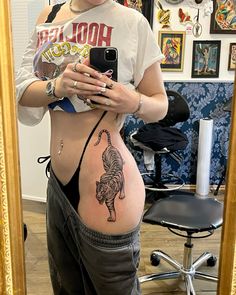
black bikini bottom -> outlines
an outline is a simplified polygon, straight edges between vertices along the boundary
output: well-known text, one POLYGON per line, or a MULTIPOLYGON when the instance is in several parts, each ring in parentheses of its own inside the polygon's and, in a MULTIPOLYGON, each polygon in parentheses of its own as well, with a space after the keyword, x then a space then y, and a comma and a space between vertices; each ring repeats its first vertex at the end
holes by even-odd
MULTIPOLYGON (((75 172, 69 182, 65 185, 62 184, 59 179, 55 176, 59 184, 61 189, 63 192, 67 197, 74 209, 77 211, 78 206, 80 198, 79 186, 79 182, 80 170, 83 158, 87 147, 91 138, 99 124, 104 117, 107 112, 105 110, 102 115, 101 117, 93 128, 88 137, 83 149, 79 163, 77 168, 75 172)), ((50 156, 45 156, 47 157, 42 157, 38 158, 38 163, 43 163, 49 159, 50 159, 50 156)), ((47 177, 50 170, 50 165, 51 161, 48 162, 46 169, 46 173, 47 177)))

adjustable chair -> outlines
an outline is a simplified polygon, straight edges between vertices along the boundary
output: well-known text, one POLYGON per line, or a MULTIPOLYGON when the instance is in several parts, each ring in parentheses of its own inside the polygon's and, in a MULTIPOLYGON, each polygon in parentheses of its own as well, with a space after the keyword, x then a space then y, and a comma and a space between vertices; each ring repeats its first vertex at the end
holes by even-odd
POLYGON ((152 201, 166 196, 166 192, 180 189, 185 184, 182 178, 176 175, 170 174, 163 175, 162 170, 162 161, 164 156, 169 156, 179 164, 182 162, 182 158, 179 153, 179 151, 185 149, 188 143, 187 137, 177 128, 172 127, 177 123, 186 121, 190 117, 190 112, 187 101, 185 99, 180 93, 172 90, 166 90, 169 103, 167 115, 163 119, 158 122, 146 124, 140 128, 130 136, 131 146, 135 149, 152 155, 154 160, 154 170, 149 171, 147 166, 147 172, 142 173, 146 190, 147 200, 152 201), (172 186, 168 185, 172 183, 172 186))
MULTIPOLYGON (((213 234, 214 230, 222 225, 223 205, 214 198, 200 198, 190 192, 178 191, 176 187, 172 189, 163 184, 160 165, 163 147, 156 144, 159 137, 155 138, 154 130, 149 134, 151 138, 146 137, 142 138, 142 132, 138 133, 141 136, 132 135, 135 139, 140 141, 142 149, 152 150, 155 154, 156 171, 154 181, 151 186, 157 190, 158 194, 160 189, 165 191, 164 195, 158 196, 158 200, 154 202, 144 215, 143 222, 166 227, 174 234, 185 237, 183 264, 179 263, 161 250, 154 250, 150 257, 152 265, 158 266, 162 258, 175 269, 165 273, 157 273, 143 276, 139 278, 140 283, 156 280, 161 280, 178 278, 182 278, 185 282, 187 293, 189 295, 195 295, 193 283, 193 279, 202 279, 217 282, 217 277, 203 273, 198 270, 201 265, 206 262, 210 266, 216 265, 216 257, 211 253, 205 252, 197 259, 193 263, 192 252, 193 247, 192 238, 204 238, 213 234)), ((177 122, 181 122, 187 120, 189 116, 189 109, 186 101, 181 95, 174 91, 166 91, 169 98, 169 105, 168 112, 165 118, 157 123, 154 123, 157 128, 162 127, 162 131, 169 130, 169 126, 174 126, 177 122)), ((174 140, 172 145, 165 150, 168 155, 172 155, 177 151, 186 147, 186 138, 182 138, 177 136, 177 140, 174 140)), ((148 191, 149 186, 145 185, 148 191)))
POLYGON ((211 252, 205 252, 193 262, 192 255, 193 244, 192 240, 195 234, 204 232, 201 238, 207 237, 213 234, 214 230, 220 227, 223 221, 223 205, 214 198, 202 198, 192 195, 183 193, 181 194, 173 194, 166 198, 160 199, 153 204, 145 213, 143 219, 144 222, 165 227, 166 227, 173 233, 186 238, 186 241, 184 245, 184 255, 182 264, 172 258, 161 250, 156 250, 152 251, 150 258, 152 265, 158 266, 161 258, 168 263, 175 269, 165 273, 158 273, 141 276, 139 279, 140 283, 156 280, 162 280, 178 278, 182 278, 185 282, 187 295, 195 295, 193 283, 193 279, 199 279, 217 282, 218 278, 214 276, 198 271, 199 267, 206 262, 210 266, 214 266, 216 263, 216 258, 211 252))

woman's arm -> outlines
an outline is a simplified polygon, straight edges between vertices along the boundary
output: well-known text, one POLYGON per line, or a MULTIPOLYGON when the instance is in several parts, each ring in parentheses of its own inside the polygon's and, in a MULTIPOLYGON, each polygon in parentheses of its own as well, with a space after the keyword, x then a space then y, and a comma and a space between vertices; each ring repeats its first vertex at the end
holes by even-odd
MULTIPOLYGON (((27 90, 30 87, 37 87, 39 91, 45 88, 45 82, 41 81, 38 77, 35 76, 33 68, 33 59, 36 51, 37 41, 37 33, 35 29, 29 41, 23 56, 22 62, 16 76, 16 95, 18 114, 18 118, 20 122, 26 125, 30 125, 30 126, 38 124, 42 119, 47 109, 44 104, 38 104, 39 107, 36 108, 27 101, 23 101, 29 93, 27 90)), ((44 22, 51 8, 47 7, 43 11, 40 15, 38 23, 44 22)), ((32 91, 31 100, 32 101, 34 100, 34 96, 32 91)))
POLYGON ((156 122, 164 118, 167 112, 168 108, 168 100, 164 86, 161 70, 159 61, 147 68, 141 81, 138 86, 138 90, 141 94, 142 104, 139 111, 137 112, 137 116, 141 118, 147 122, 156 122))
MULTIPOLYGON (((26 75, 36 78, 31 80, 25 79, 25 84, 22 88, 18 96, 18 101, 21 106, 32 107, 44 107, 53 102, 53 100, 48 97, 45 92, 47 81, 41 81, 34 75, 33 70, 33 58, 36 51, 37 36, 34 32, 32 39, 31 39, 24 55, 23 62, 22 60, 21 68, 17 74, 16 84, 20 86, 18 82, 20 76, 25 72, 25 77, 26 75), (27 81, 28 80, 28 84, 27 81)), ((52 6, 46 6, 41 12, 37 20, 36 25, 46 22, 45 21, 52 8, 52 6)))
POLYGON ((87 96, 95 105, 96 107, 104 110, 111 111, 117 113, 133 113, 147 122, 156 122, 164 118, 167 112, 168 106, 168 99, 165 90, 161 71, 159 62, 156 62, 146 69, 142 78, 137 88, 138 91, 128 89, 125 85, 115 82, 106 77, 103 78, 103 80, 108 86, 111 85, 113 86, 105 89, 104 96, 87 96))

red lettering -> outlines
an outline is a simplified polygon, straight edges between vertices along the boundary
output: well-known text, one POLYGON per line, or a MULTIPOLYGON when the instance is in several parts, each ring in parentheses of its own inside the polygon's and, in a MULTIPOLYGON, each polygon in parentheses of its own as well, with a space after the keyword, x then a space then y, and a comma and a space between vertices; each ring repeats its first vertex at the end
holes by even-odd
POLYGON ((53 42, 57 41, 57 37, 59 29, 60 28, 54 28, 50 30, 48 36, 49 40, 53 42))
POLYGON ((63 42, 64 40, 63 29, 64 31, 64 26, 60 27, 60 30, 58 38, 58 42, 63 42))
POLYGON ((48 30, 44 30, 38 33, 38 42, 37 46, 40 47, 46 42, 48 41, 48 30))
POLYGON ((64 26, 61 27, 43 30, 38 33, 38 41, 37 48, 42 46, 46 42, 50 41, 55 42, 62 42, 67 41, 67 42, 83 44, 88 44, 92 46, 111 46, 111 36, 113 28, 108 26, 104 24, 81 22, 83 23, 72 23, 72 31, 70 36, 64 36, 64 26))
POLYGON ((73 23, 72 26, 73 26, 72 29, 72 37, 67 37, 66 35, 66 41, 74 43, 76 43, 76 34, 78 23, 73 23))
POLYGON ((112 30, 113 28, 108 26, 104 24, 100 24, 100 29, 99 31, 98 44, 96 45, 101 46, 110 46, 111 42, 111 36, 112 30))
POLYGON ((78 26, 77 41, 80 44, 85 44, 87 40, 88 27, 88 23, 87 23, 83 22, 85 23, 80 23, 78 26))
POLYGON ((98 36, 99 26, 97 23, 93 23, 89 26, 88 39, 87 43, 93 46, 95 46, 97 43, 98 36))

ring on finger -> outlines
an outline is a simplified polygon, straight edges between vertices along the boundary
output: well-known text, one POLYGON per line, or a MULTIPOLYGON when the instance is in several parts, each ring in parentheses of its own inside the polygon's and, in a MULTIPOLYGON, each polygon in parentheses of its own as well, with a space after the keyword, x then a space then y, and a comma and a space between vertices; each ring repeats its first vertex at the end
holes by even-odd
POLYGON ((91 109, 95 109, 96 107, 91 101, 90 99, 86 99, 86 103, 91 109))
POLYGON ((80 64, 80 61, 76 61, 73 65, 72 68, 73 72, 78 72, 77 68, 77 64, 80 64))
POLYGON ((111 81, 110 85, 107 85, 109 89, 112 89, 114 85, 113 81, 112 83, 111 81))
POLYGON ((76 89, 77 87, 77 85, 78 81, 73 81, 73 86, 72 87, 76 89))
POLYGON ((108 99, 105 100, 105 105, 108 106, 112 105, 111 104, 111 101, 108 99))
POLYGON ((92 103, 90 99, 88 97, 86 100, 86 104, 91 107, 92 105, 92 103))

